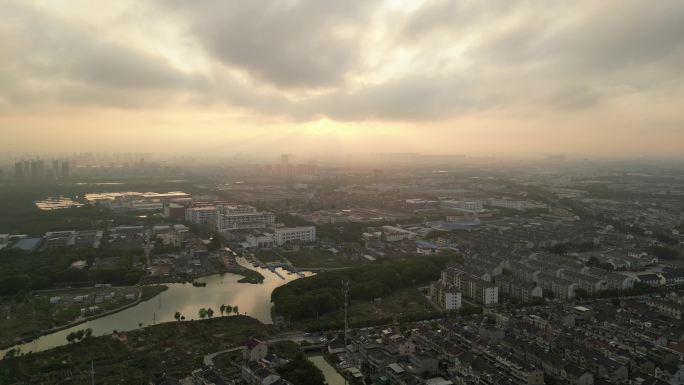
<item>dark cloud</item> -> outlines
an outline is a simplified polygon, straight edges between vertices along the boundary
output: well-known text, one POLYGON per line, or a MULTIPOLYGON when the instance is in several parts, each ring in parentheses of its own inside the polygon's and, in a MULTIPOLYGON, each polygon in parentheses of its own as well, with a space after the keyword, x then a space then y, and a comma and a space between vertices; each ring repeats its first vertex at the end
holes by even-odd
POLYGON ((4 62, 0 79, 0 94, 10 101, 29 104, 50 101, 124 106, 131 107, 144 102, 155 92, 158 99, 163 92, 186 88, 204 80, 198 77, 186 74, 174 68, 163 58, 114 41, 101 40, 96 36, 91 35, 87 29, 80 29, 29 6, 8 4, 4 5, 3 10, 10 21, 4 24, 0 32, 0 38, 12 41, 12 50, 7 46, 0 46, 5 58, 12 57, 4 62))
POLYGON ((684 70, 684 3, 671 0, 661 0, 647 4, 641 1, 569 2, 552 8, 544 1, 464 1, 430 0, 410 15, 383 9, 378 1, 348 0, 225 1, 213 0, 198 2, 158 0, 150 3, 143 17, 160 17, 184 32, 197 54, 206 56, 207 68, 201 73, 181 71, 163 57, 132 42, 108 39, 82 24, 57 17, 18 1, 0 3, 0 57, 0 106, 27 105, 43 102, 79 105, 90 104, 128 108, 185 104, 200 108, 239 107, 259 115, 287 117, 296 120, 308 120, 323 116, 344 121, 383 119, 397 121, 438 120, 482 110, 580 111, 599 106, 624 93, 657 94, 666 91, 673 97, 681 96, 684 70), (371 55, 390 62, 399 50, 403 61, 392 77, 385 76, 382 65, 367 63, 371 55), (373 27, 380 23, 385 32, 382 47, 374 47, 373 27), (451 66, 452 48, 459 47, 463 64, 451 66), (446 65, 428 65, 434 61, 446 65))
POLYGON ((226 65, 239 68, 252 76, 280 87, 295 88, 336 86, 343 82, 345 75, 356 66, 360 52, 363 33, 378 2, 366 0, 348 0, 343 2, 330 0, 272 1, 264 0, 242 1, 215 1, 197 2, 178 1, 174 2, 161 1, 161 5, 178 11, 190 23, 190 28, 206 51, 226 65))

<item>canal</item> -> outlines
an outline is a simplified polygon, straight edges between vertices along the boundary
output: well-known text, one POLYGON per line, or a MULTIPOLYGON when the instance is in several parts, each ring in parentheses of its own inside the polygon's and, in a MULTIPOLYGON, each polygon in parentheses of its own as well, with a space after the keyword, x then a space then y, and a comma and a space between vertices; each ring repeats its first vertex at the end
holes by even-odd
POLYGON ((328 385, 345 385, 345 381, 343 377, 337 372, 333 366, 329 364, 321 354, 313 354, 308 356, 308 359, 317 367, 321 370, 326 381, 328 385))

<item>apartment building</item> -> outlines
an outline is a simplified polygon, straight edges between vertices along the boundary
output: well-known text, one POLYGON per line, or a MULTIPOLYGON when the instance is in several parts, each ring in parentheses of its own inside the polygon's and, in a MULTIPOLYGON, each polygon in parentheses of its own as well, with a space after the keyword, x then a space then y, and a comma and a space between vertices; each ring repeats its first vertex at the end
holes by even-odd
POLYGON ((567 279, 566 279, 545 273, 537 273, 537 284, 542 287, 543 290, 553 293, 554 297, 560 299, 572 299, 575 295, 575 288, 577 288, 577 284, 567 279))
POLYGON ((251 212, 253 213, 227 214, 219 213, 216 224, 218 231, 226 231, 242 229, 262 228, 275 222, 275 215, 271 212, 251 212))
POLYGON ((185 209, 185 216, 186 220, 196 224, 211 224, 216 223, 218 216, 218 212, 216 206, 205 206, 203 207, 193 207, 185 209))
POLYGON ((542 297, 543 293, 543 289, 532 282, 526 282, 509 275, 502 275, 496 278, 496 282, 500 292, 523 303, 526 303, 530 301, 534 298, 542 297))
POLYGON ((430 288, 431 299, 444 310, 455 310, 461 308, 462 304, 462 294, 455 285, 450 285, 440 281, 439 281, 432 284, 430 288))
POLYGON ((315 226, 305 226, 301 227, 292 227, 276 228, 274 232, 275 242, 278 246, 280 246, 291 243, 311 243, 316 241, 316 230, 315 226))
POLYGON ((485 305, 495 304, 498 303, 498 287, 491 283, 462 269, 454 267, 450 267, 442 273, 442 283, 453 286, 459 290, 464 296, 468 297, 478 303, 485 305))

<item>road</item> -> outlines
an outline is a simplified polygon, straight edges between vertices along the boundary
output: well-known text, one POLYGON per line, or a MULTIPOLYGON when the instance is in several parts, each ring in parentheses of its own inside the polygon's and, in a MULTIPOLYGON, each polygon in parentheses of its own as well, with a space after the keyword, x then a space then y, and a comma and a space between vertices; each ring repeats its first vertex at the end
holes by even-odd
MULTIPOLYGON (((290 333, 284 334, 278 337, 267 340, 265 341, 268 345, 279 342, 288 341, 298 342, 304 339, 305 333, 290 333)), ((205 365, 210 366, 214 366, 213 359, 217 356, 231 352, 237 351, 242 349, 242 345, 238 347, 236 347, 212 353, 204 356, 203 361, 205 365)))

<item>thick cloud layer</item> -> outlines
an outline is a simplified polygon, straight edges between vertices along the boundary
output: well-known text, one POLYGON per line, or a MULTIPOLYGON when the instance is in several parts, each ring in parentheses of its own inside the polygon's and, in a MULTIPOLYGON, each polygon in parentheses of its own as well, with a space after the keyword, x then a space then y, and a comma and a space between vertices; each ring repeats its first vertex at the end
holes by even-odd
POLYGON ((448 0, 402 1, 334 0, 238 1, 128 1, 103 9, 76 2, 70 6, 87 11, 70 13, 62 3, 45 0, 0 2, 0 113, 48 106, 77 107, 82 105, 121 108, 181 108, 239 110, 257 117, 279 117, 298 123, 326 118, 335 121, 443 122, 465 116, 494 115, 501 119, 519 119, 531 116, 562 120, 589 113, 598 125, 603 120, 614 123, 621 110, 638 111, 657 110, 659 115, 647 119, 654 126, 677 127, 676 110, 684 95, 684 3, 677 0, 642 1, 626 0, 554 2, 535 0, 452 1, 448 0))

